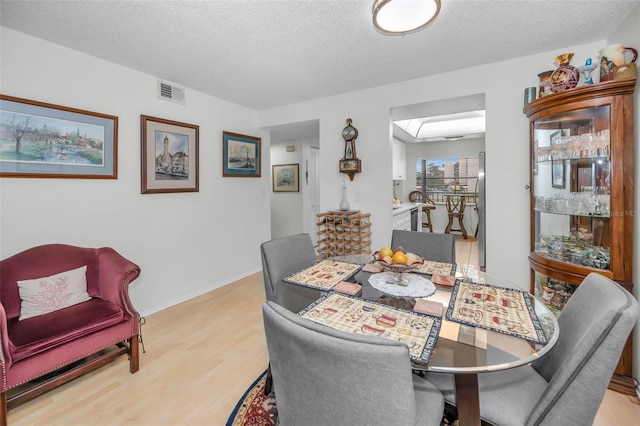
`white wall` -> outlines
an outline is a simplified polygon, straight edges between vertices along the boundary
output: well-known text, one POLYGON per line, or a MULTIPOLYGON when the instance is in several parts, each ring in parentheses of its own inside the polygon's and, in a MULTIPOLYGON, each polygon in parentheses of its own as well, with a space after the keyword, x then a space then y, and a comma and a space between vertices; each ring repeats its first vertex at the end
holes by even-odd
MULTIPOLYGON (((538 73, 553 68, 554 58, 561 52, 551 51, 503 62, 470 68, 375 88, 262 111, 260 117, 260 126, 269 126, 320 118, 320 144, 323 154, 321 160, 321 210, 336 209, 339 203, 341 177, 337 170, 338 161, 342 156, 344 142, 340 136, 346 118, 350 117, 358 130, 357 151, 362 161, 362 171, 348 185, 352 207, 372 214, 372 248, 380 247, 390 242, 392 213, 387 201, 393 191, 391 175, 391 133, 390 108, 470 95, 485 94, 486 116, 485 150, 487 157, 487 271, 497 273, 525 288, 529 287, 529 192, 526 187, 529 183, 529 132, 528 120, 522 111, 524 88, 538 85, 538 73), (351 194, 358 194, 361 201, 357 203, 351 194)), ((583 63, 587 57, 595 57, 603 41, 563 49, 575 53, 575 63, 583 63)))
MULTIPOLYGON (((305 144, 303 141, 281 143, 271 145, 271 165, 291 164, 298 163, 300 174, 299 178, 300 192, 271 192, 271 237, 275 238, 302 233, 303 231, 303 194, 304 188, 302 184, 303 165, 303 148, 305 144), (286 152, 286 147, 291 145, 295 146, 295 151, 291 152, 286 152)), ((269 170, 270 176, 273 170, 269 170)))
POLYGON ((156 94, 156 78, 5 28, 1 28, 1 73, 3 94, 118 116, 118 180, 0 178, 0 257, 5 258, 33 246, 48 243, 64 243, 89 247, 110 246, 141 266, 142 274, 131 286, 133 304, 145 315, 261 270, 258 244, 270 238, 270 193, 269 134, 259 130, 255 111, 186 89, 186 106, 159 99, 156 94), (140 194, 140 114, 200 125, 200 191, 196 193, 159 194, 140 194), (222 130, 262 137, 262 178, 222 178, 222 130))
MULTIPOLYGON (((321 160, 321 211, 337 208, 340 199, 339 184, 341 176, 335 169, 344 148, 340 134, 345 118, 350 117, 359 131, 357 152, 362 161, 362 170, 349 185, 349 193, 360 195, 360 202, 352 203, 352 207, 372 214, 372 248, 388 245, 391 237, 391 213, 387 200, 393 192, 393 182, 391 178, 391 137, 390 108, 484 93, 486 110, 485 150, 486 154, 486 250, 487 272, 499 275, 524 288, 529 288, 530 272, 528 263, 530 226, 529 211, 529 123, 522 111, 524 88, 538 85, 537 74, 555 67, 554 60, 559 53, 571 52, 575 54, 572 63, 581 65, 589 57, 596 58, 600 49, 609 43, 603 40, 523 57, 502 62, 469 68, 423 78, 286 106, 260 112, 260 126, 269 126, 320 118, 320 142, 323 152, 321 160)), ((630 46, 640 47, 640 8, 636 8, 610 42, 621 42, 630 46)), ((635 376, 640 366, 640 327, 636 327, 634 358, 635 376)), ((637 139, 640 113, 637 101, 640 93, 637 89, 635 96, 635 130, 637 139)), ((634 272, 636 298, 640 293, 640 266, 634 272)), ((635 231, 635 248, 639 247, 640 220, 636 216, 635 231)), ((636 187, 636 203, 640 202, 640 183, 636 187)), ((635 250, 636 265, 640 265, 640 250, 635 250)), ((640 167, 640 154, 636 151, 636 168, 640 167)))
MULTIPOLYGON (((634 124, 635 158, 635 176, 634 215, 635 219, 634 226, 634 275, 633 279, 635 296, 640 299, 640 215, 638 214, 640 202, 640 182, 637 180, 640 175, 640 150, 638 146, 640 131, 640 88, 637 84, 634 96, 634 111, 635 117, 634 124)), ((640 7, 636 7, 634 11, 626 20, 621 27, 616 30, 608 40, 606 44, 623 43, 624 45, 640 49, 640 7)), ((640 322, 636 326, 633 333, 634 359, 633 365, 634 377, 640 378, 640 322)))
MULTIPOLYGON (((257 112, 188 90, 186 107, 157 99, 155 78, 1 27, 1 93, 119 116, 119 180, 31 179, 0 179, 0 256, 4 258, 34 245, 56 241, 86 246, 112 246, 142 266, 143 274, 132 286, 132 299, 144 315, 260 270, 258 244, 270 238, 270 174, 268 133, 257 130, 262 127, 319 119, 322 154, 320 160, 321 210, 335 209, 339 205, 342 176, 336 169, 345 147, 340 133, 348 116, 358 129, 357 150, 363 169, 347 187, 352 208, 372 213, 372 248, 388 244, 391 236, 391 212, 387 201, 392 191, 390 109, 394 107, 485 93, 487 116, 485 148, 487 155, 487 270, 528 288, 529 216, 529 158, 528 121, 522 112, 524 88, 538 85, 537 73, 553 68, 554 57, 563 52, 575 52, 573 64, 583 63, 587 57, 597 57, 599 49, 609 43, 605 40, 403 82, 257 112), (200 193, 140 195, 140 113, 200 125, 200 193), (262 137, 262 179, 221 178, 221 132, 227 130, 262 137)), ((636 47, 640 46, 640 7, 636 9, 609 41, 636 47)), ((636 326, 635 368, 640 368, 640 332, 636 326)), ((636 219, 634 239, 638 248, 640 221, 636 219)), ((636 91, 636 141, 640 118, 636 91)), ((640 201, 640 185, 636 185, 636 202, 640 201)), ((640 167, 640 154, 636 151, 636 167, 640 167)), ((636 250, 636 260, 640 260, 640 250, 636 250)), ((636 267, 635 283, 640 273, 636 267)))

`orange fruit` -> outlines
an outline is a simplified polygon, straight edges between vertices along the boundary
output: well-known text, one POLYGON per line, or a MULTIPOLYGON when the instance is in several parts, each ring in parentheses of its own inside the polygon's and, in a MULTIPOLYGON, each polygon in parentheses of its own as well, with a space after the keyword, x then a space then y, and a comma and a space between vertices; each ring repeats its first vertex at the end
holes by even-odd
POLYGON ((408 260, 406 255, 403 252, 399 251, 392 256, 392 263, 397 264, 402 264, 406 265, 408 260))
POLYGON ((379 254, 379 258, 381 259, 387 256, 391 257, 392 255, 393 257, 393 251, 388 247, 384 247, 380 249, 379 254))

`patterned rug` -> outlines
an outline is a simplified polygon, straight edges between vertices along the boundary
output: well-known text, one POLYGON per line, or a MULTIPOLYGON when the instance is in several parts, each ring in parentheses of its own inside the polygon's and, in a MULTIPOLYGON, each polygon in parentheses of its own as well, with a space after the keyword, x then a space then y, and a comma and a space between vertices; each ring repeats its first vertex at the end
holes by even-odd
MULTIPOLYGON (((274 390, 267 396, 264 395, 264 391, 266 375, 266 370, 254 382, 240 399, 227 421, 226 426, 265 426, 276 425, 278 416, 277 411, 274 390)), ((454 407, 445 404, 445 412, 440 426, 458 426, 457 415, 454 407)))
POLYGON ((266 370, 257 378, 240 399, 227 421, 226 426, 242 426, 249 425, 264 426, 277 424, 277 410, 276 406, 275 395, 273 389, 267 397, 264 392, 266 377, 266 370))

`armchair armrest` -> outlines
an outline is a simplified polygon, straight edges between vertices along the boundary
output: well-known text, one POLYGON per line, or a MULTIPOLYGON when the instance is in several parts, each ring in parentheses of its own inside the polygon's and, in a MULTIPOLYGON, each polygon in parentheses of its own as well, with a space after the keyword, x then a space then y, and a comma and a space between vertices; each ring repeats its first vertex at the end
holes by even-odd
POLYGON ((111 248, 107 247, 97 249, 98 277, 98 284, 99 292, 98 296, 120 307, 128 318, 132 319, 137 324, 139 314, 133 306, 129 297, 129 284, 137 278, 141 271, 139 266, 125 258, 111 248))
POLYGON ((3 373, 3 377, 7 368, 8 369, 12 363, 12 359, 9 347, 9 341, 7 323, 7 319, 6 312, 3 305, 0 303, 0 342, 1 346, 0 357, 0 363, 4 364, 3 373))

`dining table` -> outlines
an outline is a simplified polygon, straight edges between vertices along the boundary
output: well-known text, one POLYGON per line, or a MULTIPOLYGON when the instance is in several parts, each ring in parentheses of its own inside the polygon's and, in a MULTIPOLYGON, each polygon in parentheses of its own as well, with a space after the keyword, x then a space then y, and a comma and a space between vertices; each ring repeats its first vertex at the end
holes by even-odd
MULTIPOLYGON (((345 282, 362 286, 357 294, 343 295, 350 298, 349 302, 388 307, 397 311, 382 317, 417 315, 429 320, 432 327, 424 338, 424 345, 411 360, 414 372, 418 374, 422 372, 452 374, 454 378, 459 425, 481 425, 478 374, 503 370, 525 365, 544 356, 554 347, 559 335, 558 323, 554 315, 541 300, 510 281, 463 264, 450 264, 426 261, 418 270, 401 273, 384 270, 378 273, 371 254, 339 256, 324 261, 326 266, 335 261, 345 272, 336 283, 336 289, 345 282), (350 269, 342 264, 353 265, 350 269)), ((299 314, 319 322, 316 304, 330 302, 325 298, 337 293, 329 282, 326 293, 299 314)), ((350 331, 351 323, 336 322, 324 325, 350 331)), ((416 345, 402 336, 386 331, 385 336, 416 345)), ((379 317, 371 330, 381 324, 386 327, 396 326, 395 321, 391 324, 380 323, 379 317)), ((341 315, 348 321, 355 320, 347 315, 341 315)))

